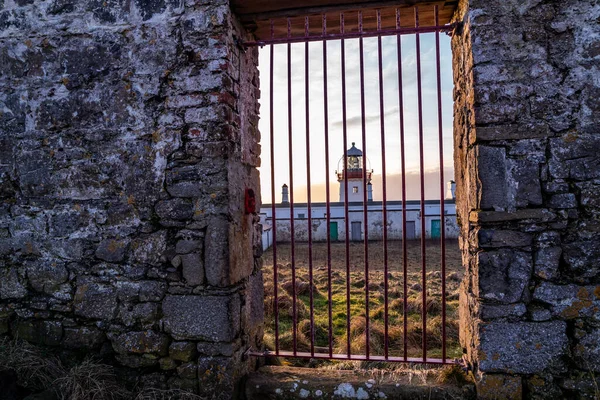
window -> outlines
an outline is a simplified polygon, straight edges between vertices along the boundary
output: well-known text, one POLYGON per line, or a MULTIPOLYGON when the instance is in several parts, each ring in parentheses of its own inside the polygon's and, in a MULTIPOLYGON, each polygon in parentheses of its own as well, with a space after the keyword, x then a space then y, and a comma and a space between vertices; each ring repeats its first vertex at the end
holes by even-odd
POLYGON ((298 216, 299 219, 303 219, 305 218, 305 214, 303 213, 299 213, 298 216))
POLYGON ((351 189, 353 189, 353 193, 358 193, 358 188, 359 187, 355 186, 351 189))

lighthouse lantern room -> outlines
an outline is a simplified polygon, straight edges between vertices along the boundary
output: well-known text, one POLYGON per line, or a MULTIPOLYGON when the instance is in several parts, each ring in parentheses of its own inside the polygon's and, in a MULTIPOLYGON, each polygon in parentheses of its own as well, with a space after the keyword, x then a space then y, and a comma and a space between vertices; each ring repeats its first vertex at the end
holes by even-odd
MULTIPOLYGON (((351 148, 346 151, 346 160, 344 160, 344 156, 340 159, 336 173, 338 181, 340 185, 339 194, 339 201, 343 203, 346 199, 345 192, 345 180, 347 177, 348 185, 348 202, 360 202, 364 201, 364 189, 363 178, 364 172, 363 168, 367 168, 363 159, 363 152, 356 147, 353 141, 351 148)), ((371 178, 373 171, 366 169, 367 189, 367 200, 372 202, 372 191, 371 178)))

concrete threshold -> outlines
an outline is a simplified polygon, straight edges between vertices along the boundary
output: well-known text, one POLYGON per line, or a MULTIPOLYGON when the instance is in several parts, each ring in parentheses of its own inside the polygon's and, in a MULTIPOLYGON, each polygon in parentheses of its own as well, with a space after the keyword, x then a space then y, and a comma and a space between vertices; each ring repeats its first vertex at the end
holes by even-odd
POLYGON ((455 399, 476 399, 475 388, 472 384, 460 385, 442 384, 436 383, 436 378, 424 371, 396 371, 374 370, 357 371, 304 368, 281 366, 266 366, 248 376, 245 387, 246 400, 281 399, 375 399, 426 399, 430 400, 455 399))

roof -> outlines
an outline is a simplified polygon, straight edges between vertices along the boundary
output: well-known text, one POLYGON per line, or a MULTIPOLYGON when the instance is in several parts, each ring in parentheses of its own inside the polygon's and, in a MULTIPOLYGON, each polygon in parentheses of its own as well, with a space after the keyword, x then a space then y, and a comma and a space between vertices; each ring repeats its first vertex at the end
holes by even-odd
POLYGON ((363 152, 357 148, 355 146, 355 142, 352 142, 352 146, 347 152, 347 156, 358 156, 362 157, 363 156, 363 152))

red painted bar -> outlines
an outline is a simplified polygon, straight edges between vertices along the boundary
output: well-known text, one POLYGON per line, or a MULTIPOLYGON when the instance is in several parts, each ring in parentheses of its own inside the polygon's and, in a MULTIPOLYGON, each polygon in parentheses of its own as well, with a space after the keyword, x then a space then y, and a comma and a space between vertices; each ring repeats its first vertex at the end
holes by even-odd
MULTIPOLYGON (((278 279, 277 256, 277 247, 276 243, 277 233, 276 224, 275 179, 274 136, 274 98, 273 100, 274 86, 273 82, 274 74, 274 50, 273 45, 270 45, 270 68, 269 72, 270 78, 269 96, 270 124, 270 153, 271 175, 271 192, 272 214, 273 249, 273 264, 274 286, 274 299, 275 333, 275 350, 277 355, 279 352, 279 321, 278 296, 278 279)), ((271 20, 271 35, 273 38, 274 30, 273 21, 271 20)))
MULTIPOLYGON (((347 357, 351 358, 351 348, 350 325, 351 320, 350 313, 350 262, 349 239, 349 220, 348 197, 348 177, 345 170, 347 165, 347 151, 348 147, 347 134, 346 92, 345 59, 345 40, 342 38, 340 43, 341 47, 342 99, 342 125, 343 139, 344 157, 343 161, 344 171, 344 191, 345 235, 345 251, 346 273, 346 293, 347 345, 347 357)), ((344 14, 340 13, 340 29, 342 36, 344 33, 344 14)))
MULTIPOLYGON (((330 180, 328 171, 330 171, 329 164, 329 143, 328 110, 327 64, 327 41, 323 39, 323 68, 324 90, 324 124, 325 156, 325 170, 328 172, 325 174, 326 188, 326 207, 327 239, 327 263, 328 285, 328 321, 329 323, 328 334, 329 357, 333 357, 333 328, 332 305, 332 281, 331 258, 331 247, 330 206, 330 180)), ((327 28, 327 24, 326 15, 323 15, 322 23, 323 33, 325 36, 327 28)))
MULTIPOLYGON (((382 167, 382 208, 384 263, 384 355, 387 359, 389 355, 389 324, 388 315, 389 311, 388 302, 388 253, 387 209, 386 161, 385 142, 385 116, 384 99, 383 76, 382 43, 381 37, 378 37, 378 71, 379 85, 380 119, 381 143, 382 167)), ((381 30, 381 15, 379 10, 377 10, 377 24, 378 30, 381 30)))
MULTIPOLYGON (((364 92, 365 87, 364 70, 364 51, 363 38, 359 37, 360 92, 361 102, 361 119, 363 162, 363 200, 364 242, 365 293, 365 326, 366 356, 369 360, 370 350, 370 326, 369 303, 369 266, 368 231, 368 216, 367 209, 368 205, 367 190, 367 166, 366 135, 365 93, 364 92)), ((359 32, 362 32, 362 12, 358 11, 358 20, 359 32)), ((347 191, 345 196, 348 197, 347 191)))
MULTIPOLYGON (((309 285, 310 330, 311 334, 310 341, 310 349, 312 354, 314 354, 315 331, 314 326, 314 297, 313 270, 312 234, 312 230, 311 183, 311 171, 310 148, 310 110, 309 93, 310 89, 309 80, 309 42, 305 42, 305 117, 306 139, 306 153, 307 175, 307 200, 308 228, 309 285)), ((309 36, 309 19, 305 16, 305 35, 309 36)))
MULTIPOLYGON (((288 98, 288 140, 289 178, 290 182, 289 189, 290 215, 291 247, 292 289, 292 320, 293 330, 292 334, 293 338, 293 349, 294 355, 297 351, 297 306, 296 283, 295 252, 295 229, 294 224, 293 171, 293 149, 292 101, 291 76, 291 43, 287 43, 287 76, 288 98)), ((288 37, 291 37, 291 27, 290 20, 288 17, 288 37)))
MULTIPOLYGON (((440 184, 440 227, 441 233, 440 237, 441 243, 441 265, 442 297, 442 359, 446 359, 446 259, 445 254, 446 250, 445 245, 445 223, 444 180, 443 134, 441 82, 441 67, 440 54, 439 31, 435 32, 436 42, 436 63, 437 83, 438 117, 439 139, 440 184)), ((436 26, 439 19, 439 10, 437 5, 434 8, 436 26)))
MULTIPOLYGON (((428 358, 424 360, 421 358, 388 357, 387 359, 383 356, 371 356, 367 358, 365 355, 334 354, 330 357, 328 354, 318 353, 312 354, 308 352, 297 352, 295 353, 287 351, 280 351, 279 355, 283 357, 289 357, 304 358, 308 359, 312 358, 317 359, 349 360, 364 361, 368 360, 373 361, 400 362, 409 362, 423 364, 421 363, 432 364, 450 364, 457 363, 457 360, 447 359, 445 360, 437 358, 428 358)), ((249 354, 253 356, 263 357, 268 356, 272 356, 275 354, 269 351, 263 352, 250 352, 249 354)))
MULTIPOLYGON (((404 361, 408 361, 407 336, 408 325, 407 322, 407 314, 408 286, 407 282, 408 278, 407 273, 407 248, 406 225, 406 202, 405 159, 405 143, 403 100, 402 54, 401 36, 398 32, 397 37, 398 76, 399 95, 400 142, 401 162, 402 190, 402 231, 403 267, 403 349, 404 361)), ((400 27, 400 12, 396 8, 396 26, 400 27)))
MULTIPOLYGON (((427 320, 427 309, 426 262, 425 217, 424 171, 424 141, 422 109, 422 85, 421 66, 420 43, 420 37, 418 32, 415 36, 416 40, 416 57, 417 79, 418 115, 419 146, 420 168, 420 176, 421 194, 420 199, 421 209, 421 248, 422 270, 422 344, 423 360, 427 359, 427 340, 426 336, 427 328, 426 324, 427 320)), ((419 22, 418 7, 415 7, 415 26, 418 27, 419 22)))
POLYGON ((314 35, 307 37, 302 36, 291 38, 279 38, 268 40, 250 41, 243 44, 248 47, 257 46, 263 46, 271 44, 303 43, 307 41, 311 42, 316 41, 342 39, 349 39, 363 37, 363 38, 370 37, 382 36, 399 34, 403 35, 407 34, 424 33, 432 33, 438 31, 447 32, 451 31, 455 28, 456 24, 450 24, 446 25, 410 28, 387 29, 379 31, 375 31, 343 33, 336 34, 334 33, 323 35, 314 35))

